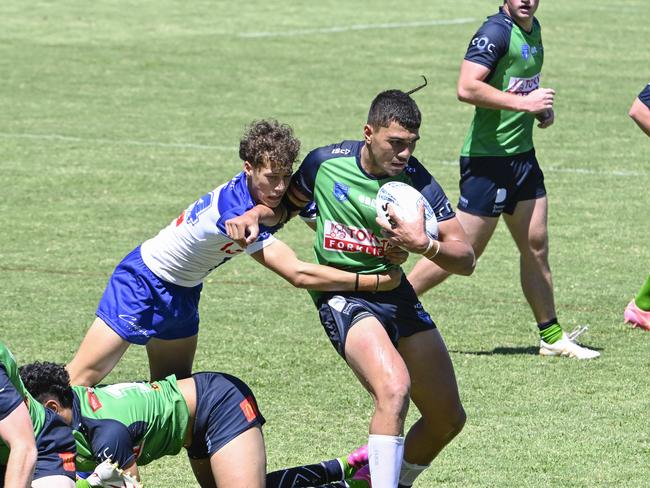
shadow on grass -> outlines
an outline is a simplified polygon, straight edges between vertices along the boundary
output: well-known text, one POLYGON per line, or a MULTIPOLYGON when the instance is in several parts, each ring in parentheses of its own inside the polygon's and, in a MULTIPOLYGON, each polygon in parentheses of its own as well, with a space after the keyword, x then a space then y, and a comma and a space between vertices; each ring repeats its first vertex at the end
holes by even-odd
MULTIPOLYGON (((490 351, 475 351, 453 350, 449 350, 450 353, 464 354, 469 355, 483 356, 504 355, 539 355, 539 347, 531 346, 525 347, 497 347, 490 351)), ((585 346, 597 351, 602 351, 603 349, 597 347, 585 346)))

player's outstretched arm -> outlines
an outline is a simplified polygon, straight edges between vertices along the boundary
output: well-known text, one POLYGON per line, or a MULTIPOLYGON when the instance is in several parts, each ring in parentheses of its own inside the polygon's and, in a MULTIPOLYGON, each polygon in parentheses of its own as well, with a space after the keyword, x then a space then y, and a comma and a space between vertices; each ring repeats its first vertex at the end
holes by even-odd
POLYGON ((303 262, 299 260, 292 249, 282 241, 278 240, 251 255, 254 259, 286 280, 295 287, 323 291, 386 291, 395 288, 401 281, 402 271, 398 268, 394 269, 385 274, 364 275, 340 270, 332 267, 303 262))
POLYGON ((646 135, 650 136, 650 107, 647 106, 637 97, 633 103, 629 111, 629 115, 636 123, 646 134, 646 135))
POLYGON ((10 447, 10 452, 6 467, 4 486, 11 487, 26 488, 30 487, 37 458, 37 449, 35 443, 33 427, 27 406, 22 401, 15 409, 0 421, 0 438, 10 447))
POLYGON ((382 233, 392 245, 400 247, 412 253, 420 254, 432 261, 450 273, 465 275, 469 275, 473 273, 475 266, 475 255, 472 247, 469 243, 462 227, 456 217, 438 223, 438 241, 427 236, 425 229, 424 206, 420 203, 418 219, 408 222, 396 215, 391 205, 387 206, 392 226, 381 219, 377 219, 378 224, 382 227, 382 233))
POLYGON ((225 225, 228 236, 236 242, 242 247, 246 247, 257 239, 259 232, 259 225, 262 224, 269 226, 275 226, 286 218, 286 209, 282 206, 272 209, 264 205, 259 204, 241 215, 233 218, 226 221, 225 225))
POLYGON ((552 110, 553 106, 555 91, 547 88, 538 88, 525 96, 521 96, 499 90, 484 81, 490 73, 490 68, 464 59, 461 67, 457 87, 457 95, 459 100, 479 107, 492 109, 517 111, 537 114, 552 110))

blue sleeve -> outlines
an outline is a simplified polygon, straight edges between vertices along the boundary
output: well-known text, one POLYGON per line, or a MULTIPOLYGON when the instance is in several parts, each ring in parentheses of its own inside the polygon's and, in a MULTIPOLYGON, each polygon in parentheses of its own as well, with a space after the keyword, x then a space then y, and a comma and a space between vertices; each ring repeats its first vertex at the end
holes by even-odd
POLYGON ((649 83, 639 95, 638 97, 642 103, 644 103, 649 109, 650 107, 650 85, 649 83))
POLYGON ((510 40, 511 28, 505 20, 500 16, 495 16, 488 19, 481 27, 473 37, 466 52, 464 59, 484 66, 493 71, 502 57, 508 53, 510 40))
POLYGON ((88 435, 96 460, 100 463, 109 458, 114 462, 117 462, 120 468, 123 468, 135 460, 134 446, 130 431, 125 425, 118 421, 111 419, 92 419, 84 418, 83 424, 88 428, 88 435))
POLYGON ((416 159, 412 157, 409 163, 409 169, 412 185, 415 188, 422 194, 429 203, 434 211, 438 222, 448 220, 456 216, 450 202, 441 186, 422 164, 416 159))
POLYGON ((10 379, 4 368, 0 366, 0 420, 4 419, 16 409, 24 399, 16 389, 10 379))

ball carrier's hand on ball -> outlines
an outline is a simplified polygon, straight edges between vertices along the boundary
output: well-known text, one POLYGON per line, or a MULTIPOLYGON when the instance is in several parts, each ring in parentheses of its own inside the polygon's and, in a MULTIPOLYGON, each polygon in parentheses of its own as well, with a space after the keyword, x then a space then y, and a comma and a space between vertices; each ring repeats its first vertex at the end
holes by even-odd
POLYGON ((425 228, 425 209, 422 203, 418 203, 417 216, 414 220, 408 221, 399 217, 390 202, 387 209, 388 215, 388 223, 383 219, 377 218, 377 222, 382 228, 382 235, 388 239, 391 245, 399 247, 409 252, 419 254, 425 254, 433 249, 439 250, 440 243, 427 235, 425 228))

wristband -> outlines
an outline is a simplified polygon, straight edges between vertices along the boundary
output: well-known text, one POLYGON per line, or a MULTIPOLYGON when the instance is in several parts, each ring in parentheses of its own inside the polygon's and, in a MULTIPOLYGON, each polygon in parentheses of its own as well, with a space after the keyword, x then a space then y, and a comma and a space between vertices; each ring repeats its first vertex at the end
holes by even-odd
POLYGON ((358 291, 359 285, 359 280, 360 276, 359 273, 356 273, 355 280, 354 292, 358 291))
POLYGON ((429 243, 426 250, 423 254, 423 256, 430 260, 436 257, 438 254, 440 250, 440 245, 441 247, 440 241, 434 240, 436 239, 429 238, 429 243), (430 253, 435 244, 437 246, 434 251, 431 255, 430 253))
POLYGON ((376 274, 376 284, 374 292, 377 292, 378 290, 380 278, 379 279, 379 274, 376 274))

